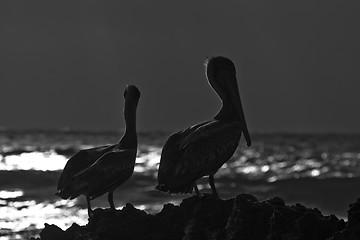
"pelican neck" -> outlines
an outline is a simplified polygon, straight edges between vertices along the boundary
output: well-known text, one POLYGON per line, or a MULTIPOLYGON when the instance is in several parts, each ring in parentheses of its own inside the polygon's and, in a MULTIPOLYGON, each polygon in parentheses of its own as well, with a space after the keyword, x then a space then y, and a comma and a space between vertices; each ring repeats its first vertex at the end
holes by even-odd
POLYGON ((124 114, 125 124, 125 132, 120 141, 120 145, 127 148, 137 148, 137 144, 136 123, 136 105, 131 104, 127 102, 125 102, 124 114))
POLYGON ((239 121, 238 117, 232 102, 230 100, 226 99, 225 99, 223 100, 222 101, 222 106, 221 108, 214 118, 214 119, 218 120, 229 121, 239 121))

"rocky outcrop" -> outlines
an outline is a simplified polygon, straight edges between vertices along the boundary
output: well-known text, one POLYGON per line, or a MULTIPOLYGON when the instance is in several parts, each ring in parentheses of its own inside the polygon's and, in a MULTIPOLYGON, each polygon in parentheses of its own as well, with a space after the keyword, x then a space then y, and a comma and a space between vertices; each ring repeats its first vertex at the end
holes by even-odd
POLYGON ((235 198, 223 200, 207 195, 200 198, 194 196, 183 200, 179 206, 168 204, 164 205, 162 211, 154 215, 148 214, 144 211, 134 208, 131 204, 127 204, 122 210, 118 210, 114 213, 103 209, 96 209, 86 226, 73 225, 65 231, 54 225, 46 225, 40 235, 41 240, 110 240, 114 239, 129 240, 179 240, 242 240, 313 240, 360 240, 360 201, 350 205, 348 223, 333 215, 325 216, 317 209, 311 209, 299 204, 286 206, 283 200, 277 197, 263 201, 259 201, 251 195, 241 194, 235 198))

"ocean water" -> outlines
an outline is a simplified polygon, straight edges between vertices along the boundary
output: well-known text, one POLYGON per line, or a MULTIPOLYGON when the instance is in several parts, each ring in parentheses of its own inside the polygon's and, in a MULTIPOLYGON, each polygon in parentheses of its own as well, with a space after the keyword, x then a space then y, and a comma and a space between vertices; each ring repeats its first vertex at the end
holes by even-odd
MULTIPOLYGON (((233 197, 241 193, 249 193, 255 195, 260 200, 279 195, 289 204, 297 202, 318 208, 326 214, 334 214, 345 219, 348 205, 360 196, 360 151, 360 135, 328 134, 252 134, 253 145, 247 148, 243 138, 234 156, 214 175, 219 194, 223 198, 233 197)), ((17 239, 27 239, 38 234, 46 223, 55 224, 64 229, 75 223, 83 225, 87 223, 86 201, 83 196, 73 200, 63 200, 55 196, 57 182, 63 168, 70 157, 79 150, 117 142, 121 136, 121 132, 87 132, 65 131, 24 131, 2 130, 0 134, 0 240, 17 239)), ((162 147, 170 134, 163 132, 139 132, 138 137, 139 144, 135 170, 131 179, 115 191, 114 195, 116 207, 120 208, 128 202, 150 213, 155 213, 160 211, 165 202, 179 203, 187 195, 168 195, 153 190, 157 182, 156 177, 162 147)), ((104 196, 92 201, 92 207, 108 207, 107 198, 104 196)), ((210 192, 206 178, 204 178, 198 181, 201 192, 210 192)))

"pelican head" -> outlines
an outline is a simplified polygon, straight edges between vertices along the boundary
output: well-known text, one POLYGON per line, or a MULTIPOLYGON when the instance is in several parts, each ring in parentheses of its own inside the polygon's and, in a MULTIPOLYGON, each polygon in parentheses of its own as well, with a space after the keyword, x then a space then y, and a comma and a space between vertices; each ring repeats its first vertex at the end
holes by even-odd
POLYGON ((136 106, 140 97, 140 92, 138 88, 134 85, 127 85, 127 86, 124 92, 124 97, 126 102, 135 103, 136 103, 135 106, 136 106))
POLYGON ((219 56, 207 59, 205 64, 206 68, 206 76, 209 83, 219 96, 222 100, 224 105, 227 104, 231 104, 233 108, 236 112, 237 117, 242 127, 242 131, 246 140, 248 146, 251 146, 251 141, 247 127, 245 117, 243 111, 241 100, 238 88, 235 66, 231 60, 225 57, 219 56))

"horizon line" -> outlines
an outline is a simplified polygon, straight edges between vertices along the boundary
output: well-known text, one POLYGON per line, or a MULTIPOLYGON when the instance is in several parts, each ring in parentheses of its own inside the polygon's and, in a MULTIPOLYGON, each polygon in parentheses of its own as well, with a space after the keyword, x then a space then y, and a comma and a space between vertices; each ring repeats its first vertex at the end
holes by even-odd
MULTIPOLYGON (((25 132, 28 133, 40 132, 55 133, 77 133, 100 134, 112 134, 123 133, 125 130, 125 128, 116 129, 88 128, 75 128, 67 127, 51 128, 47 128, 23 127, 25 128, 17 127, 10 127, 0 126, 0 133, 10 132, 15 133, 25 132)), ((313 134, 318 135, 360 135, 360 131, 341 131, 309 130, 301 130, 254 130, 249 134, 262 135, 275 134, 284 135, 288 134, 307 135, 313 134)), ((157 133, 170 134, 177 131, 179 130, 173 130, 155 129, 151 130, 147 129, 137 129, 138 134, 147 133, 157 133)))

